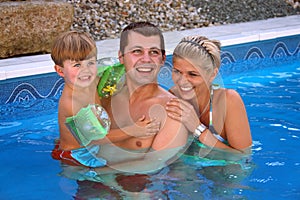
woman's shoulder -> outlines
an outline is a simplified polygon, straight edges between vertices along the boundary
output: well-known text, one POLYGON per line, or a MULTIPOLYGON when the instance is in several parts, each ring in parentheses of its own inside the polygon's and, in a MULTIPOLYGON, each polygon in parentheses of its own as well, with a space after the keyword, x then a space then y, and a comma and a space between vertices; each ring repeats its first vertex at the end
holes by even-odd
POLYGON ((221 88, 219 92, 219 99, 225 100, 225 103, 228 108, 235 107, 243 104, 243 101, 240 95, 236 90, 232 89, 221 88))
POLYGON ((236 90, 232 89, 224 88, 221 88, 214 90, 214 94, 217 96, 225 96, 227 100, 230 99, 240 98, 240 95, 236 90))
POLYGON ((232 89, 222 88, 220 88, 214 91, 214 96, 213 98, 216 103, 217 101, 217 104, 221 104, 220 103, 223 102, 222 104, 224 104, 224 103, 228 106, 237 104, 238 103, 242 103, 243 101, 240 95, 236 90, 232 89))
POLYGON ((240 95, 236 90, 232 89, 226 89, 226 99, 232 101, 230 102, 235 103, 237 101, 241 101, 241 97, 240 95))

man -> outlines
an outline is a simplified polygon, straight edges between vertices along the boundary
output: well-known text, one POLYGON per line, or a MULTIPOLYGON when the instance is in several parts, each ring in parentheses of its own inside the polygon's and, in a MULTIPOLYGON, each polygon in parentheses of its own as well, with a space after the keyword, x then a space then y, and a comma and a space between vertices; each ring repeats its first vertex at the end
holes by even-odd
MULTIPOLYGON (((187 143, 188 132, 182 123, 168 117, 164 108, 167 102, 174 96, 159 86, 157 82, 157 76, 161 67, 164 63, 166 58, 164 47, 164 39, 162 33, 157 27, 150 23, 146 22, 137 22, 129 25, 122 31, 120 41, 119 59, 121 64, 124 64, 126 72, 126 84, 117 94, 108 99, 102 99, 103 105, 111 117, 111 128, 116 129, 128 126, 132 124, 143 116, 148 120, 153 119, 160 121, 161 125, 160 131, 155 135, 140 137, 131 137, 105 146, 111 148, 101 152, 111 152, 111 154, 100 155, 107 158, 109 167, 119 170, 134 172, 147 172, 159 169, 165 166, 167 161, 174 157, 187 143)), ((126 131, 129 135, 132 133, 126 131)))

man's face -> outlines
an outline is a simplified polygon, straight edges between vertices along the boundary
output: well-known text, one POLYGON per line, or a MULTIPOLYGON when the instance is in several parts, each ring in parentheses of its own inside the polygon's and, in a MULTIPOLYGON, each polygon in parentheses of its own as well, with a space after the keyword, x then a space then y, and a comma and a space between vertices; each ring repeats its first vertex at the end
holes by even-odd
POLYGON ((126 70, 127 74, 127 78, 128 78, 139 85, 141 85, 156 82, 157 80, 157 75, 159 71, 165 60, 165 56, 163 56, 160 48, 161 44, 160 43, 160 39, 159 35, 154 36, 146 37, 138 33, 130 32, 128 36, 128 44, 125 48, 124 55, 120 57, 120 62, 125 65, 126 70))

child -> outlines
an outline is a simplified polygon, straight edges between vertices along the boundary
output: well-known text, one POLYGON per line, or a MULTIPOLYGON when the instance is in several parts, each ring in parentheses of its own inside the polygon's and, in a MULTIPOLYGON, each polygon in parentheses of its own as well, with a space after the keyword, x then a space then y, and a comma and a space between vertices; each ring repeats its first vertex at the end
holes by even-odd
POLYGON ((55 64, 54 68, 59 75, 64 78, 65 84, 60 98, 58 112, 58 118, 60 137, 52 153, 52 157, 65 163, 73 165, 82 165, 90 167, 100 167, 106 165, 106 161, 101 158, 96 158, 95 155, 99 149, 99 143, 116 142, 115 137, 119 140, 135 136, 136 137, 156 134, 160 124, 155 122, 155 120, 145 121, 143 115, 137 124, 142 127, 138 128, 135 124, 122 130, 118 129, 111 130, 109 135, 111 135, 97 141, 97 145, 91 145, 92 147, 86 149, 86 145, 93 139, 84 142, 77 139, 72 133, 74 131, 84 132, 82 124, 86 123, 90 126, 95 125, 95 127, 91 127, 86 131, 94 130, 99 131, 98 139, 104 137, 109 129, 110 123, 109 119, 105 111, 101 106, 101 100, 98 95, 97 91, 97 87, 100 78, 97 75, 97 50, 95 42, 88 34, 76 31, 70 31, 60 35, 55 41, 51 52, 51 56, 55 64), (84 121, 77 126, 73 124, 73 131, 70 125, 66 121, 72 121, 73 117, 85 111, 92 115, 79 119, 84 121), (124 132, 127 130, 133 131, 130 136, 124 132), (96 115, 97 119, 95 124, 95 116, 91 116, 96 115), (88 118, 94 117, 93 120, 88 118))

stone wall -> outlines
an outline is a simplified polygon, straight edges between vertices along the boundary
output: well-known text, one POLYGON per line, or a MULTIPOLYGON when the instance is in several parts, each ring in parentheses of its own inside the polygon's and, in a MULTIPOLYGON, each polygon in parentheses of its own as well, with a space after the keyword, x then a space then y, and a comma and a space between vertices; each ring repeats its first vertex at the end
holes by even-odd
POLYGON ((50 51, 53 40, 61 33, 70 30, 73 20, 74 10, 73 6, 68 3, 60 1, 33 1, 35 0, 27 1, 6 1, 0 0, 0 58, 5 58, 20 55, 42 53, 49 53, 50 51))

